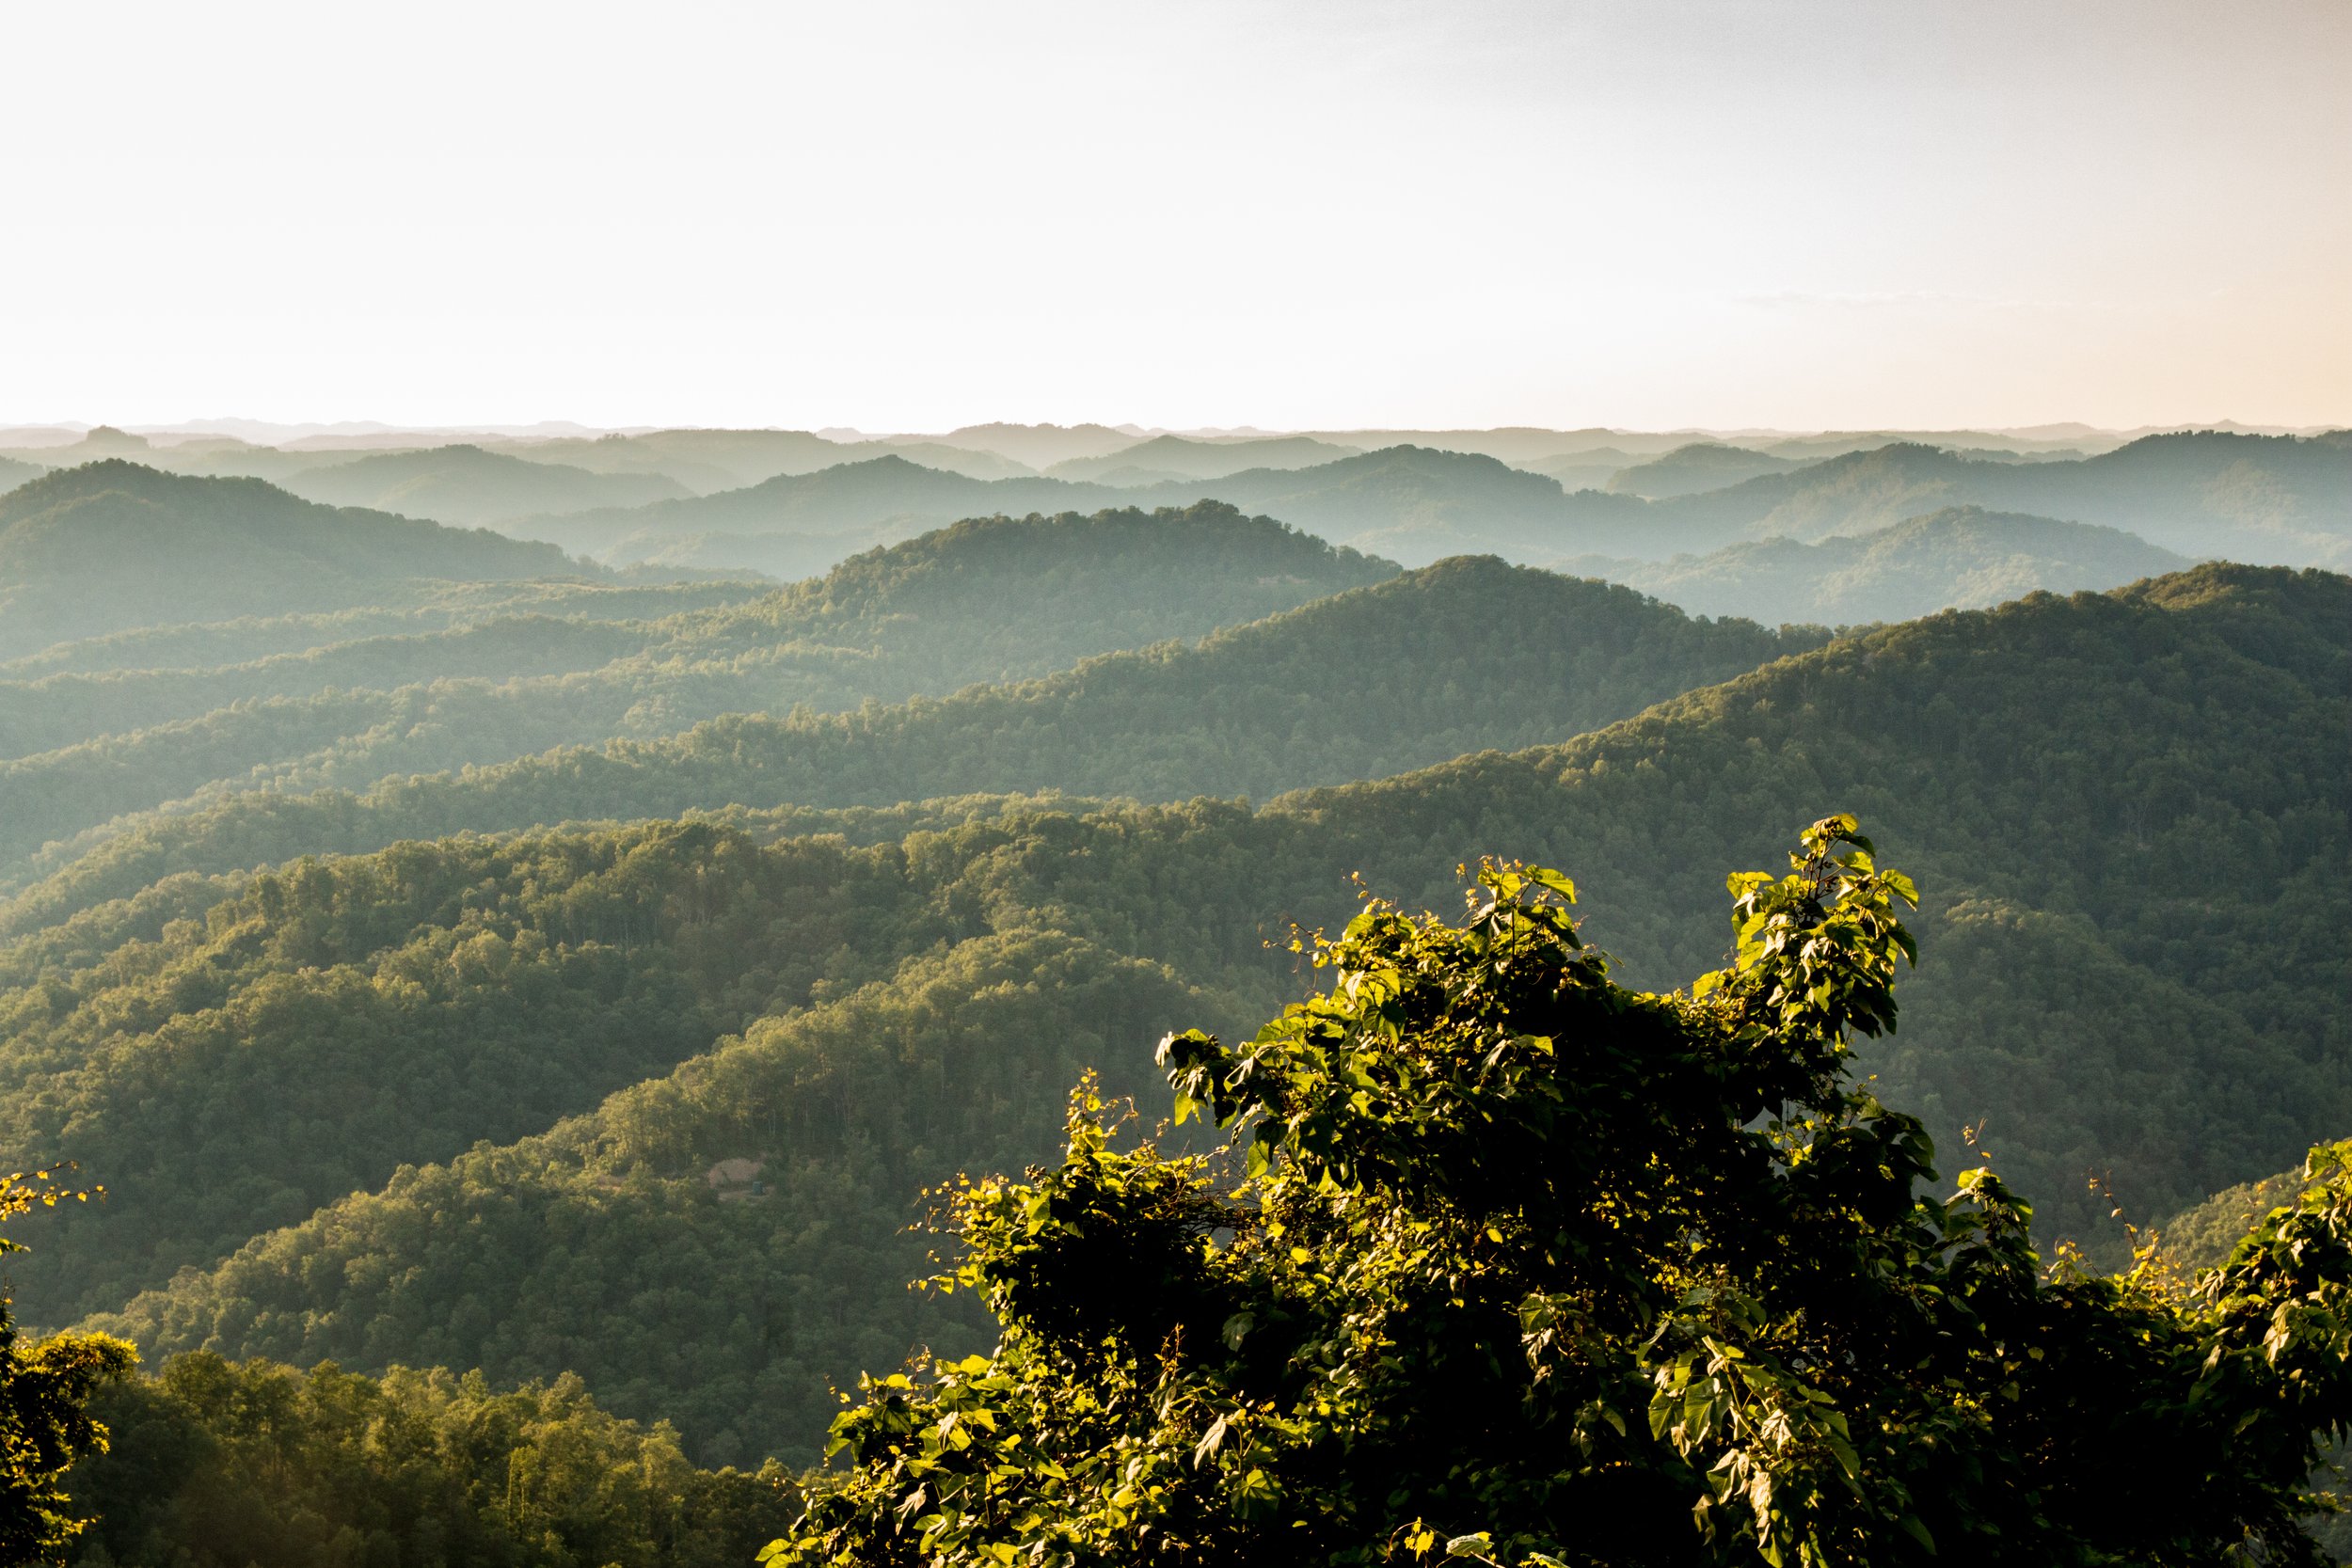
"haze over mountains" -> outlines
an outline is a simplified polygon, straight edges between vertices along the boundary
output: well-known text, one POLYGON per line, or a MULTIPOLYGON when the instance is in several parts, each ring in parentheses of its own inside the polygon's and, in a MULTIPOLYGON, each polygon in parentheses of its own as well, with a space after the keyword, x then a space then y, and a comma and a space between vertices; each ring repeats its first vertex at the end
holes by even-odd
POLYGON ((65 431, 0 466, 0 1161, 80 1160, 109 1202, 29 1222, 10 1273, 25 1322, 107 1326, 144 1351, 481 1370, 495 1386, 577 1372, 603 1409, 677 1425, 684 1464, 813 1460, 839 1386, 922 1344, 959 1354, 990 1338, 968 1301, 907 1293, 928 1243, 904 1232, 926 1184, 1049 1157, 1069 1085, 1089 1068, 1156 1115, 1152 1040, 1193 1023, 1244 1035, 1303 988, 1288 932, 1346 920, 1365 882, 1417 906, 1457 908, 1455 867, 1484 853, 1542 861, 1576 877, 1588 934, 1636 985, 1673 986, 1722 958, 1726 869, 1769 864, 1795 824, 1849 808, 1926 893, 1899 1033, 1869 1048, 1886 1100, 1922 1112, 1949 1154, 1969 1126, 2039 1207, 2036 1232, 2115 1253, 2092 1167, 2155 1214, 2282 1170, 2309 1142, 2352 1130, 2352 443, 2340 435, 2053 431, 1931 439, 1624 432, 1176 432, 999 425, 875 441, 853 432, 316 432, 286 440, 65 431))

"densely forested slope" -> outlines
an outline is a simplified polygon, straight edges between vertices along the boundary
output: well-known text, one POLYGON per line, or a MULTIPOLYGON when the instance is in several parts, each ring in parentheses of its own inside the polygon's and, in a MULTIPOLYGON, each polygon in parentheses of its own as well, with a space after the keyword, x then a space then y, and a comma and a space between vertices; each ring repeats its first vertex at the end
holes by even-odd
POLYGON ((175 1358, 151 1375, 101 1388, 90 1409, 110 1432, 110 1451, 77 1464, 69 1477, 70 1512, 93 1523, 68 1551, 75 1568, 384 1568, 451 1563, 515 1568, 743 1568, 798 1511, 797 1488, 777 1468, 759 1475, 695 1470, 668 1429, 619 1420, 596 1405, 575 1377, 518 1389, 492 1390, 478 1376, 401 1370, 380 1381, 323 1364, 306 1372, 261 1361, 234 1364, 203 1354, 175 1358))
POLYGON ((16 657, 58 641, 137 626, 396 602, 430 578, 499 579, 592 575, 549 546, 374 513, 332 509, 297 499, 259 481, 188 478, 111 459, 45 475, 0 498, 0 656, 16 657))
MULTIPOLYGON (((2352 918, 2352 581, 2321 574, 2207 567, 2106 595, 2048 596, 1882 629, 1776 663, 1561 747, 1470 758, 1397 780, 1294 795, 1255 811, 1207 801, 1076 816, 1023 807, 866 852, 795 842, 726 852, 860 866, 882 909, 859 951, 905 955, 890 975, 835 988, 551 1132, 408 1172, 135 1303, 111 1323, 153 1346, 483 1365, 502 1379, 576 1368, 623 1412, 675 1411, 692 1440, 807 1450, 828 1406, 821 1384, 923 1340, 954 1345, 956 1306, 896 1291, 920 1244, 897 1235, 916 1187, 961 1165, 1016 1165, 1049 1146, 1059 1084, 1089 1057, 1137 1089, 1157 1031, 1200 1019, 1227 1028, 1300 980, 1264 945, 1291 918, 1327 923, 1349 908, 1349 871, 1406 900, 1445 905, 1455 863, 1481 851, 1532 856, 1578 877, 1593 938, 1649 984, 1686 978, 1722 957, 1725 868, 1770 864, 1788 824, 1845 805, 1925 887, 1922 968, 1903 979, 1904 1028, 1873 1060, 1888 1101, 1926 1111, 1954 1159, 1966 1123, 2060 1234, 2094 1223, 2083 1172, 2096 1166, 2146 1212, 2277 1168, 2352 1117, 2352 1043, 2340 1004, 2352 974, 2341 934, 2352 918), (735 1157, 764 1163, 749 1180, 710 1186, 705 1172, 735 1157)), ((22 941, 8 962, 56 986, 114 965, 130 931, 206 896, 191 880, 22 941)), ((322 891, 262 919, 258 939, 368 900, 325 890, 385 875, 381 856, 310 873, 322 891)), ((610 854, 596 835, 518 842, 537 896, 560 900, 565 858, 610 854)), ((83 1254, 103 1226, 138 1224, 130 1204, 69 1218, 83 1254)), ((135 1072, 112 1102, 138 1103, 135 1072)))
MULTIPOLYGON (((468 630, 490 622, 542 616, 591 622, 659 621, 695 610, 732 605, 775 592, 777 584, 747 578, 640 585, 547 579, 479 583, 439 582, 402 605, 144 626, 50 645, 37 653, 0 662, 0 680, 13 687, 56 676, 162 672, 192 673, 328 650, 369 640, 468 630)), ((76 736, 112 732, 103 721, 57 732, 76 736)))
POLYGON ((834 709, 1063 667, 1107 649, 1194 636, 1392 574, 1394 567, 1211 502, 1184 511, 975 521, 846 563, 831 576, 732 607, 651 623, 512 619, 429 636, 370 640, 228 669, 63 676, 1 687, 0 876, 31 852, 128 814, 210 792, 257 787, 365 786, 391 773, 432 772, 618 736, 660 736, 722 713, 834 709))
POLYGON ((890 974, 898 957, 955 933, 946 916, 926 910, 889 849, 849 854, 820 844, 764 856, 709 830, 668 828, 514 848, 459 840, 264 878, 191 918, 175 895, 12 949, 5 959, 7 1057, 0 1061, 0 1147, 14 1151, 71 1147, 113 1193, 111 1207, 78 1217, 13 1270, 22 1312, 55 1319, 84 1312, 223 1256, 258 1228, 294 1222, 347 1192, 382 1183, 401 1165, 532 1132, 698 1053, 719 1033, 809 1001, 813 988, 890 974), (270 1105, 266 1138, 251 1118, 270 1105))
MULTIPOLYGON (((564 821, 654 817, 730 805, 879 805, 936 796, 1050 790, 1156 799, 1249 794, 1383 775, 1476 750, 1516 747, 1575 734, 1820 641, 1820 633, 1770 633, 1747 622, 1697 623, 1622 588, 1466 558, 1213 636, 1196 648, 1173 643, 1094 659, 1065 674, 896 707, 714 720, 673 739, 562 752, 451 777, 389 779, 358 799, 240 795, 213 810, 162 819, 87 857, 80 876, 116 884, 127 866, 229 870, 263 843, 265 862, 313 850, 371 848, 401 839, 564 821)), ((154 736, 154 759, 84 748, 70 757, 0 766, 0 800, 18 799, 29 832, 122 797, 108 787, 122 770, 184 757, 199 770, 222 768, 222 732, 173 729, 154 736)), ((373 767, 404 753, 377 745, 360 755, 373 767)), ((236 717, 277 718, 267 705, 236 717)))
POLYGON ((359 507, 458 525, 479 526, 516 516, 586 511, 600 507, 637 506, 689 494, 678 483, 660 474, 598 472, 552 461, 531 461, 462 443, 412 451, 373 454, 289 476, 281 484, 292 493, 334 506, 359 507))
POLYGON ((1560 563, 1561 568, 1618 579, 1695 614, 1747 616, 1768 624, 1793 622, 1842 625, 1916 618, 1947 608, 1983 608, 2038 591, 2103 590, 2185 567, 2185 559, 2119 530, 1968 508, 1950 508, 1871 532, 1805 544, 1785 538, 1735 544, 1703 556, 1679 556, 1664 563, 1581 559, 1560 563))
POLYGON ((2141 1241, 2158 1243, 2167 1257, 2185 1270, 2212 1269, 2226 1259, 2233 1247, 2272 1209, 2294 1203, 2312 1183, 2306 1179, 2303 1164, 2299 1162, 2290 1168, 2233 1186, 2150 1227, 2147 1212, 2113 1214, 2121 1235, 2122 1223, 2134 1223, 2141 1229, 2141 1241))
POLYGON ((1802 462, 1744 448, 1713 442, 1696 442, 1616 471, 1605 486, 1611 491, 1657 499, 1716 489, 1764 475, 1787 473, 1802 466, 1802 462))
POLYGON ((2110 452, 2076 461, 2003 462, 1905 443, 1855 452, 1794 471, 1655 504, 1651 515, 1662 532, 1685 540, 1677 547, 1702 550, 1737 539, 1782 535, 1811 543, 1831 535, 1861 533, 1951 505, 1968 505, 2120 528, 2185 555, 2340 567, 2352 560, 2352 450, 2322 439, 2202 433, 2146 436, 2110 452))

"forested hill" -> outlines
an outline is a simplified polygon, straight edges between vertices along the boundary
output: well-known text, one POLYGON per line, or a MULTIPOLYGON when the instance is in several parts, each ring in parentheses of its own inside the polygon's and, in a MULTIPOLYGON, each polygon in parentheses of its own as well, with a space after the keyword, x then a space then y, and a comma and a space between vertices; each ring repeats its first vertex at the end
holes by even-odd
POLYGON ((2207 567, 2106 595, 2049 596, 1883 629, 1783 660, 1572 742, 1244 807, 1212 802, 1067 815, 1029 808, 859 850, 827 840, 755 841, 709 825, 411 847, 222 889, 183 879, 0 952, 25 1075, 0 1101, 12 1133, 122 1181, 118 1203, 52 1220, 18 1276, 36 1317, 221 1243, 264 1194, 292 1210, 402 1157, 395 1146, 465 1151, 500 1105, 469 1085, 483 1071, 574 1105, 708 1029, 742 1035, 540 1135, 422 1164, 157 1290, 107 1322, 156 1346, 483 1366, 502 1380, 574 1368, 623 1412, 675 1414, 707 1460, 811 1447, 832 1405, 823 1386, 923 1341, 956 1347, 956 1303, 906 1295, 923 1243, 899 1235, 918 1187, 958 1168, 1018 1167, 1050 1148, 1069 1076, 1090 1059, 1122 1090, 1150 1090, 1149 1042, 1171 1024, 1244 1025, 1301 980, 1265 941, 1350 909, 1349 871, 1407 902, 1448 906, 1453 867, 1481 851, 1531 856, 1578 878, 1587 927, 1638 983, 1674 983, 1719 961, 1727 940, 1724 872, 1774 864, 1788 824, 1847 806, 1925 889, 1921 968, 1902 979, 1903 1030, 1871 1058, 1884 1099, 1928 1113, 1953 1164, 1965 1123, 2059 1234, 2105 1223, 2082 1174, 2106 1169, 2137 1212, 2158 1212, 2277 1168, 2352 1119, 2342 931, 2352 917, 2352 581, 2321 574, 2207 567), (324 1109, 358 1104, 389 1132, 358 1143, 324 1109), (182 1177, 230 1147, 244 1154, 222 1184, 182 1177), (541 1065, 555 1039, 590 1069, 576 1082, 541 1065))
POLYGON ((1802 461, 1716 442, 1693 442, 1646 461, 1631 464, 1617 470, 1604 487, 1610 491, 1658 499, 1713 490, 1764 475, 1788 473, 1803 466, 1802 461))
POLYGON ((1787 538, 1738 543, 1702 556, 1679 556, 1665 563, 1582 559, 1561 562, 1563 568, 1620 580, 1695 614, 1748 616, 1766 623, 1810 622, 1836 626, 1914 618, 1949 608, 1982 608, 2038 591, 2104 590, 2188 566, 2182 557, 2115 529, 1960 507, 1913 518, 1880 531, 1807 544, 1787 538))
POLYGON ((0 657, 17 657, 57 641, 138 626, 333 609, 396 598, 426 578, 501 579, 592 575, 551 546, 374 513, 334 509, 306 501, 257 480, 190 478, 111 458, 41 476, 0 497, 0 657))
POLYGON ((635 506, 689 495, 675 480, 653 473, 601 473, 558 462, 532 461, 462 443, 417 451, 373 454, 288 476, 281 486, 298 496, 333 505, 361 507, 460 525, 484 525, 524 515, 586 511, 596 507, 635 506))
MULTIPOLYGON (((1393 575, 1393 566, 1212 502, 1181 511, 976 520, 846 562, 826 578, 656 621, 534 616, 471 624, 437 634, 370 638, 217 669, 58 674, 0 687, 1 885, 25 875, 24 856, 126 814, 230 788, 368 785, 386 776, 496 763, 559 745, 667 735, 722 713, 840 708, 1044 673, 1111 649, 1194 637, 1393 575)), ((663 601, 608 590, 622 610, 663 601)))
MULTIPOLYGON (((1467 557, 1213 636, 1195 648, 1177 643, 1103 657, 1049 678, 845 713, 723 718, 666 740, 564 751, 453 776, 389 779, 360 796, 241 794, 207 810, 159 818, 99 847, 14 905, 11 917, 47 916, 171 869, 219 871, 309 852, 369 850, 398 840, 573 820, 639 819, 736 805, 881 805, 934 796, 1055 790, 1170 800, 1199 794, 1267 796, 1291 787, 1379 776, 1464 753, 1565 737, 1823 641, 1823 632, 1769 632, 1748 622, 1700 623, 1622 588, 1467 557)), ((912 610, 933 585, 917 573, 877 599, 912 610)), ((0 785, 33 789, 32 768, 0 769, 0 785)), ((92 800, 87 789, 40 793, 42 802, 92 800)))

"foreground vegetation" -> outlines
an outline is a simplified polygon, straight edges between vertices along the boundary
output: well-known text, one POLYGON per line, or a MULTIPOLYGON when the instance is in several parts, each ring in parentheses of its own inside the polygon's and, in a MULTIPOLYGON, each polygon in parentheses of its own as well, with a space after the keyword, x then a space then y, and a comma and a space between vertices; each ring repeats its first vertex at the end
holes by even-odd
POLYGON ((322 1365, 308 1371, 199 1354, 172 1358, 154 1375, 118 1379, 95 1392, 88 1413, 109 1432, 108 1451, 76 1466, 66 1506, 91 1522, 67 1558, 74 1568, 345 1568, 357 1564, 466 1564, 495 1568, 741 1568, 799 1510, 798 1489, 774 1464, 754 1473, 699 1470, 685 1461, 669 1429, 619 1420, 598 1408, 575 1377, 503 1392, 490 1389, 480 1375, 394 1369, 379 1380, 322 1365))
POLYGON ((2075 1564, 2319 1560, 2298 1524, 2322 1437, 2352 1421, 2352 1176, 2329 1148, 2318 1190, 2269 1220, 2185 1291, 2145 1270, 2116 1279, 2043 1264, 2027 1243, 2031 1212, 1990 1168, 1966 1169, 1941 1201, 1926 1128, 1856 1084, 1851 1044, 1895 1028, 1894 976, 1917 948, 1897 916, 1916 894, 1841 816, 1809 829, 1787 876, 1734 874, 1735 960, 1670 996, 1625 990, 1578 933, 1558 872, 1487 865, 1460 926, 1375 902, 1312 955, 1335 983, 1232 1049, 1196 1030, 1162 1042, 1177 1118, 1210 1117, 1247 1163, 1115 1142, 1099 1096, 1081 1091, 1058 1167, 961 1182, 948 1200, 963 1252, 937 1288, 979 1291, 1005 1328, 996 1352, 874 1378, 832 1429, 840 1464, 768 1560, 780 1565, 1473 1561, 1530 1568, 1661 1562, 2075 1564))

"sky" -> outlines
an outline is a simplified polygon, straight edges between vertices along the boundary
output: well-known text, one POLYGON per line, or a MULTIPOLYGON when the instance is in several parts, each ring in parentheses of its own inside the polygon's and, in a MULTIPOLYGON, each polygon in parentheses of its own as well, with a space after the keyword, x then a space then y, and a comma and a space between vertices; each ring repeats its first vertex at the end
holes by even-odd
POLYGON ((0 422, 375 420, 400 423, 733 424, 929 432, 992 419, 1260 427, 1953 428, 2049 423, 2352 423, 2352 4, 2004 0, 1510 3, 723 4, 65 5, 10 7, 8 87, 0 104, 0 422))

